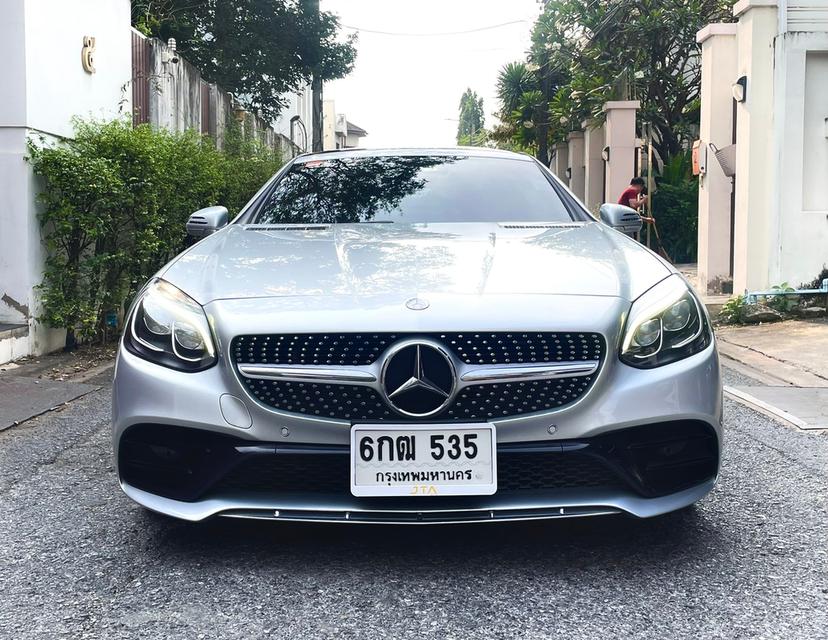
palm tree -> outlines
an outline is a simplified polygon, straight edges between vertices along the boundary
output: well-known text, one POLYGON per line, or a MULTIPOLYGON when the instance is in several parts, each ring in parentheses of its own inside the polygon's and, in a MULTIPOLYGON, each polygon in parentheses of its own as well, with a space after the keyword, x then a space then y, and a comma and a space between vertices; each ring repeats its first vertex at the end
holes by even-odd
POLYGON ((501 104, 501 119, 507 120, 519 106, 523 94, 538 88, 537 80, 525 62, 513 62, 506 65, 499 71, 496 89, 498 98, 501 104))

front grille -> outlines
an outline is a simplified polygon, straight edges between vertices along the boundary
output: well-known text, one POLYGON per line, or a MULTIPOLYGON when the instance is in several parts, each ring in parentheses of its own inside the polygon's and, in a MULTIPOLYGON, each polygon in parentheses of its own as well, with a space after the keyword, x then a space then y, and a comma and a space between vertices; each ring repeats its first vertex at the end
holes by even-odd
MULTIPOLYGON (((400 416, 390 409, 378 392, 366 386, 274 381, 242 378, 244 385, 255 398, 274 409, 316 417, 368 422, 392 418, 408 422, 411 418, 400 416)), ((448 408, 431 420, 483 421, 560 408, 575 401, 587 391, 593 381, 593 375, 574 378, 514 383, 477 385, 464 388, 448 408)))
POLYGON ((394 334, 383 333, 379 334, 295 334, 273 335, 245 335, 234 338, 232 345, 232 353, 237 364, 248 363, 290 365, 346 365, 355 366, 372 364, 389 345, 399 338, 394 334))
POLYGON ((597 333, 565 332, 448 332, 405 335, 391 333, 303 334, 246 335, 234 337, 231 350, 236 363, 294 365, 346 365, 355 366, 373 364, 392 343, 405 338, 426 338, 442 343, 466 364, 488 365, 601 360, 605 351, 603 337, 597 333))
POLYGON ((445 411, 445 416, 454 420, 474 421, 512 416, 558 408, 570 403, 583 395, 592 383, 593 375, 555 380, 479 385, 464 388, 458 395, 454 403, 445 411))
MULTIPOLYGON (((531 364, 604 360, 605 342, 601 334, 572 332, 447 332, 410 335, 386 333, 249 335, 235 337, 231 347, 235 364, 260 364, 316 366, 364 366, 377 362, 388 348, 400 340, 411 338, 425 338, 441 343, 460 360, 469 365, 531 364)), ((322 418, 367 421, 383 420, 392 417, 409 421, 413 418, 398 416, 375 389, 361 385, 253 379, 239 376, 249 393, 260 402, 277 410, 322 418)), ((590 388, 595 375, 568 378, 508 383, 475 385, 463 388, 450 406, 431 420, 482 421, 556 409, 574 402, 590 388)))
POLYGON ((262 403, 279 410, 306 415, 339 419, 368 421, 386 419, 394 414, 375 390, 365 386, 355 385, 341 385, 301 382, 287 382, 241 378, 250 393, 262 403))
MULTIPOLYGON (((214 488, 214 492, 229 491, 280 493, 324 493, 350 495, 349 455, 290 454, 255 458, 242 463, 223 478, 214 488)), ((498 452, 498 494, 528 490, 544 490, 578 488, 611 488, 623 486, 623 482, 600 460, 594 457, 576 452, 564 454, 556 452, 506 452, 498 452)))

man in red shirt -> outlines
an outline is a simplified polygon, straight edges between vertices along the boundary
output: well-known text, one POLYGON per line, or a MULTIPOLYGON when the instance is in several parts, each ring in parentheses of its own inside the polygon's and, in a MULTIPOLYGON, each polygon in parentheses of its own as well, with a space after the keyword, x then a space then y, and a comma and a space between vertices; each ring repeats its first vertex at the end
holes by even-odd
POLYGON ((643 215, 643 206, 648 200, 648 195, 644 194, 645 182, 643 178, 639 177, 632 177, 629 188, 625 189, 618 201, 619 204, 632 208, 639 212, 642 222, 650 224, 654 223, 654 218, 643 215))
POLYGON ((640 177, 635 177, 631 180, 629 188, 625 189, 618 201, 619 204, 638 210, 647 202, 648 196, 642 194, 645 187, 644 179, 640 177))

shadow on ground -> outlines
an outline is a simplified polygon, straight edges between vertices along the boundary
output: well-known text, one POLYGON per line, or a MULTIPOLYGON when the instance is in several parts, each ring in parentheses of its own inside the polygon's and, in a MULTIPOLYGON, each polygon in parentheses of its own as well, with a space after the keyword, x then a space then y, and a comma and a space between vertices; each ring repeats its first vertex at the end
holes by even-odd
POLYGON ((570 567, 583 561, 625 564, 629 561, 647 563, 675 562, 679 554, 687 558, 711 557, 717 548, 727 553, 728 544, 723 542, 714 523, 708 521, 700 507, 692 507, 675 513, 643 521, 625 515, 515 523, 486 523, 463 525, 395 526, 383 525, 327 525, 234 520, 217 518, 203 523, 184 523, 149 513, 135 514, 145 530, 150 549, 156 549, 159 554, 179 554, 197 561, 218 555, 227 560, 281 563, 281 559, 301 557, 310 572, 314 565, 379 563, 412 565, 425 562, 431 566, 443 562, 459 564, 496 561, 501 566, 508 564, 513 569, 524 563, 534 565, 539 561, 570 567))

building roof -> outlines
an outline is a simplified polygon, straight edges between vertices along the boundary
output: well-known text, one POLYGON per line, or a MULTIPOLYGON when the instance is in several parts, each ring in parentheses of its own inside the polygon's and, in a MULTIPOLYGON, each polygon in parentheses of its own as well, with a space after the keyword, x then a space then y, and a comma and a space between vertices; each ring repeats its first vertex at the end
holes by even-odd
POLYGON ((354 135, 358 137, 364 137, 368 135, 368 132, 362 128, 354 124, 349 121, 345 121, 347 122, 347 135, 354 135))

